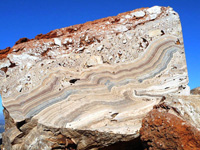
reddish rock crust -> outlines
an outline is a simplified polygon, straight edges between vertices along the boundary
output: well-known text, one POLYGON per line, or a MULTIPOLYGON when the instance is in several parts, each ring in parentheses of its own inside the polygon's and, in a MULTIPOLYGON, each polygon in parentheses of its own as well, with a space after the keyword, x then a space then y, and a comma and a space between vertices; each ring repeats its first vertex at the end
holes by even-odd
POLYGON ((142 127, 140 131, 141 136, 141 140, 144 142, 145 146, 146 149, 153 150, 167 150, 165 149, 172 150, 176 150, 174 149, 181 150, 200 150, 200 131, 199 131, 194 127, 180 118, 166 111, 161 111, 157 109, 155 109, 150 112, 147 115, 143 120, 142 123, 142 127))
MULTIPOLYGON (((96 20, 87 22, 82 24, 75 25, 59 29, 53 30, 46 34, 40 34, 36 35, 34 39, 29 39, 25 37, 18 40, 12 48, 9 47, 3 50, 0 50, 0 60, 7 57, 7 55, 13 51, 13 49, 17 49, 14 51, 16 52, 23 49, 24 47, 25 46, 20 44, 24 43, 22 44, 29 42, 37 40, 48 39, 59 37, 63 36, 64 35, 68 37, 72 37, 76 38, 76 36, 74 36, 78 33, 83 33, 88 34, 86 33, 90 30, 94 30, 97 31, 101 29, 101 25, 104 24, 105 26, 106 22, 110 22, 111 24, 106 25, 105 29, 103 30, 109 30, 109 28, 113 25, 117 25, 120 20, 121 16, 124 16, 133 12, 134 12, 146 9, 147 8, 141 8, 132 11, 121 13, 116 16, 109 17, 96 20)), ((142 18, 133 17, 132 20, 135 21, 142 19, 144 20, 139 24, 143 24, 146 22, 145 19, 146 16, 145 16, 142 18)), ((168 8, 162 7, 162 10, 166 10, 168 8)), ((98 33, 96 39, 98 42, 98 33)), ((85 45, 85 43, 81 43, 84 45, 85 45)), ((133 28, 135 28, 134 25, 133 28)), ((79 36, 78 38, 80 38, 79 36)))
POLYGON ((12 49, 9 47, 6 48, 2 50, 0 50, 0 60, 7 57, 8 54, 12 52, 12 49))
POLYGON ((25 37, 24 38, 20 38, 15 44, 15 45, 26 42, 30 41, 31 40, 25 37))

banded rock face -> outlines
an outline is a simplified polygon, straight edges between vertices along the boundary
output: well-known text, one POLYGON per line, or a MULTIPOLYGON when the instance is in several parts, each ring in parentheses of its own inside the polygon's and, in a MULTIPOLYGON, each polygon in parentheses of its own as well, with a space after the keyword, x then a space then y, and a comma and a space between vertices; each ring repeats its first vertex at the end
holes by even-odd
POLYGON ((120 141, 128 141, 138 137, 142 119, 161 99, 164 94, 188 95, 190 92, 188 85, 188 79, 183 42, 181 25, 178 14, 169 7, 162 7, 156 6, 151 8, 144 8, 120 14, 115 17, 110 17, 83 24, 55 30, 44 35, 40 34, 31 40, 24 38, 15 43, 16 45, 1 52, 0 69, 0 88, 7 119, 7 129, 4 135, 4 139, 10 139, 4 141, 4 145, 13 149, 35 149, 39 148, 48 149, 62 147, 58 139, 64 139, 67 149, 67 139, 73 141, 72 143, 76 145, 78 149, 86 149, 104 147, 120 141))

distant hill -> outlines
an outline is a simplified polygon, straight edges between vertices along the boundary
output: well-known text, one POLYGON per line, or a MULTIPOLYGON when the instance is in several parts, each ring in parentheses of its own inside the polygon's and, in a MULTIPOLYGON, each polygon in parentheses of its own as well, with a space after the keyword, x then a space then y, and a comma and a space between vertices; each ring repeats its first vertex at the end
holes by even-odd
POLYGON ((196 87, 198 88, 195 88, 191 90, 191 94, 196 95, 200 95, 200 87, 196 87))

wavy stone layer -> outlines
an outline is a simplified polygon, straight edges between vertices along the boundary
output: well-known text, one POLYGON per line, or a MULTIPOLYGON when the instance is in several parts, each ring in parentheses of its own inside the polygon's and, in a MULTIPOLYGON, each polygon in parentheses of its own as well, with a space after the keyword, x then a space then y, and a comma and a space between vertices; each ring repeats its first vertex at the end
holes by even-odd
MULTIPOLYGON (((189 94, 188 79, 183 43, 181 26, 178 14, 169 8, 155 6, 151 8, 144 8, 120 14, 115 17, 111 17, 66 28, 58 29, 45 35, 38 35, 35 39, 29 40, 24 38, 18 41, 15 46, 10 49, 5 50, 1 57, 0 64, 0 88, 3 99, 3 105, 6 109, 16 125, 21 123, 30 118, 37 121, 37 123, 43 126, 73 130, 82 130, 117 135, 130 135, 129 140, 139 136, 139 130, 141 126, 141 119, 161 100, 162 95, 172 93, 174 94, 185 95, 189 94)), ((118 141, 128 140, 122 136, 118 141)), ((17 137, 22 131, 16 129, 19 133, 13 136, 17 137)), ((105 143, 107 145, 115 143, 114 141, 105 143)), ((80 148, 84 149, 84 145, 80 148)))

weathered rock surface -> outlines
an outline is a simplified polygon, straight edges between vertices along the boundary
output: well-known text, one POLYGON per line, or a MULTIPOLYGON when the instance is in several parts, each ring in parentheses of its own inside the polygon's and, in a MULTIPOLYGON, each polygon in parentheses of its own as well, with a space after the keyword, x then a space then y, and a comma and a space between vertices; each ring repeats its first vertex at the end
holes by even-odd
POLYGON ((147 149, 168 149, 191 150, 199 150, 200 148, 200 96, 186 96, 178 97, 172 96, 174 97, 168 97, 163 101, 156 105, 153 110, 149 112, 147 116, 143 119, 142 126, 141 131, 140 129, 141 138, 144 142, 147 149))
MULTIPOLYGON (((112 148, 116 149, 118 143, 122 142, 127 148, 127 144, 132 145, 132 149, 136 146, 128 142, 138 140, 142 120, 148 112, 152 110, 153 106, 159 103, 164 94, 187 95, 191 92, 188 85, 188 79, 180 20, 178 14, 169 7, 160 7, 156 6, 151 8, 144 8, 120 14, 114 17, 110 17, 83 24, 55 30, 44 35, 40 34, 33 39, 22 38, 12 47, 0 52, 0 89, 5 109, 4 112, 6 120, 5 132, 3 135, 3 144, 6 150, 13 149, 13 150, 24 149, 34 150, 43 149, 85 149, 112 148)), ((196 122, 192 120, 193 125, 197 125, 196 122)))
POLYGON ((191 90, 191 94, 196 95, 200 95, 200 87, 196 87, 198 88, 195 88, 191 90))

